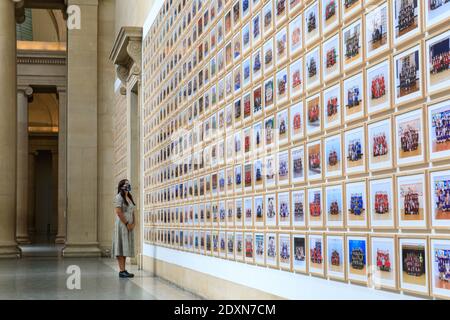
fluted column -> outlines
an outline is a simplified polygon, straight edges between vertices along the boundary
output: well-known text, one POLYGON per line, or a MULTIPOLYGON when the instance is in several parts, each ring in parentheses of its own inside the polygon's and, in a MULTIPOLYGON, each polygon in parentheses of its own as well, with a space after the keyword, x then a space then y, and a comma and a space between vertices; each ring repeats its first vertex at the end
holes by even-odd
POLYGON ((30 244, 30 239, 28 231, 28 189, 29 177, 28 166, 29 158, 28 119, 28 98, 32 95, 33 91, 31 87, 19 87, 17 91, 17 187, 16 185, 17 193, 16 210, 17 214, 16 219, 16 241, 20 244, 30 244))
POLYGON ((58 161, 57 184, 58 192, 57 190, 58 198, 57 202, 58 218, 58 229, 55 242, 58 244, 64 244, 66 240, 66 222, 67 188, 67 115, 67 96, 65 88, 58 88, 59 114, 58 148, 58 161))
POLYGON ((2 0, 0 3, 0 56, 2 60, 2 66, 0 74, 0 174, 0 257, 16 257, 20 256, 20 250, 15 239, 16 227, 16 147, 17 143, 16 138, 17 134, 16 129, 17 114, 16 105, 17 100, 16 91, 16 52, 15 11, 14 2, 9 0, 2 0))

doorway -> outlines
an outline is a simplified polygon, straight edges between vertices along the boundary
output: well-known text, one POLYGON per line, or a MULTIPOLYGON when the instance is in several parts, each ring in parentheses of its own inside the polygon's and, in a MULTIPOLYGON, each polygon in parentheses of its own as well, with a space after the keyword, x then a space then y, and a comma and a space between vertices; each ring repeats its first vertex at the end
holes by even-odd
POLYGON ((33 196, 35 197, 35 206, 34 210, 35 214, 34 228, 35 232, 33 243, 42 244, 50 244, 55 242, 57 231, 57 211, 54 204, 57 196, 54 191, 52 172, 53 161, 51 151, 47 150, 38 150, 35 159, 35 192, 33 196))

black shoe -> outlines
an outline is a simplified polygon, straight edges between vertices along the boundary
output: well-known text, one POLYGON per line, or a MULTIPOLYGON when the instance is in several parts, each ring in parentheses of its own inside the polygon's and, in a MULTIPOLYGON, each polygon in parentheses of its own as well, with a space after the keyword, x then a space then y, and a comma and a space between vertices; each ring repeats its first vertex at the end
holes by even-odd
POLYGON ((119 273, 119 277, 122 278, 131 278, 135 276, 130 274, 126 271, 122 271, 120 272, 119 273))
POLYGON ((124 272, 129 278, 133 278, 134 276, 134 274, 130 273, 129 274, 127 270, 124 271, 124 272))

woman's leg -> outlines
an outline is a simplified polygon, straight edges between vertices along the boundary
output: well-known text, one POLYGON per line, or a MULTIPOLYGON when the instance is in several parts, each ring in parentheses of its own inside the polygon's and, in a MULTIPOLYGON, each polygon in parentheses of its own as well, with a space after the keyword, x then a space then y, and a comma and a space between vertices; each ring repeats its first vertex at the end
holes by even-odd
POLYGON ((121 256, 117 256, 118 263, 119 265, 119 269, 121 272, 125 270, 125 257, 121 256))

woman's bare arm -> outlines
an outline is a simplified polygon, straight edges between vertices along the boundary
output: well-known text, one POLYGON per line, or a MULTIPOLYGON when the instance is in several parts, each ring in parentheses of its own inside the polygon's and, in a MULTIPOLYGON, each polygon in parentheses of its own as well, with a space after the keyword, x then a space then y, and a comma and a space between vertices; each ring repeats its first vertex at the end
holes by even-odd
POLYGON ((127 219, 126 219, 123 211, 122 208, 118 207, 116 209, 116 213, 121 221, 122 223, 126 224, 128 222, 127 219))

